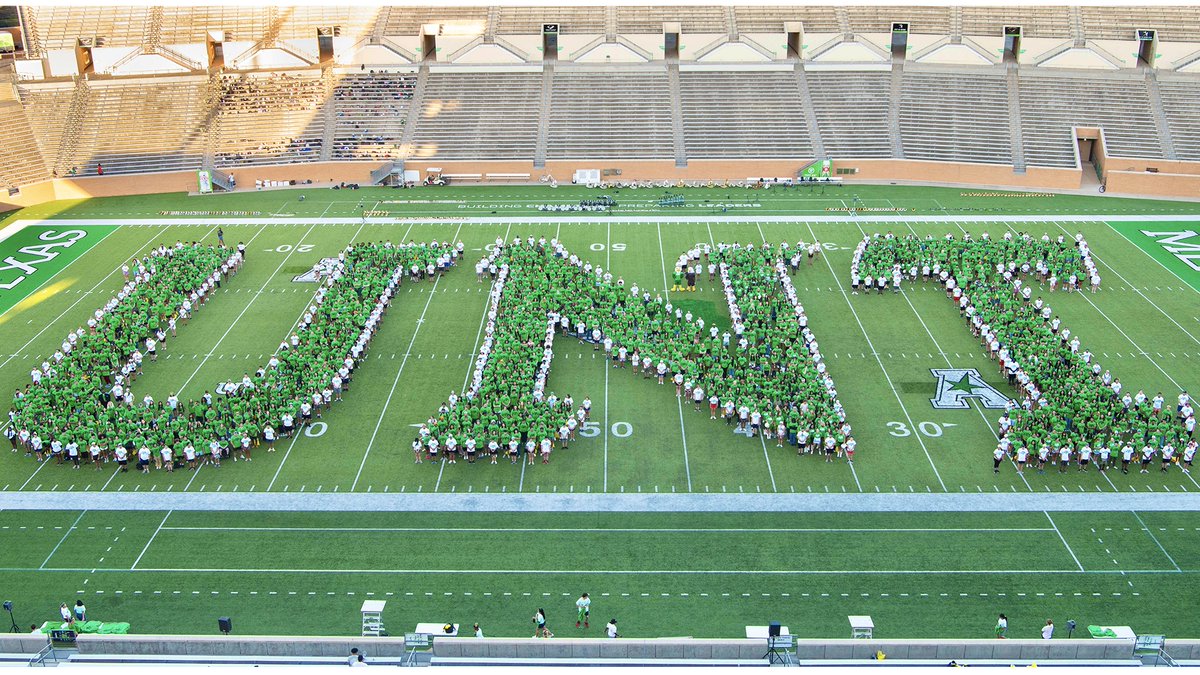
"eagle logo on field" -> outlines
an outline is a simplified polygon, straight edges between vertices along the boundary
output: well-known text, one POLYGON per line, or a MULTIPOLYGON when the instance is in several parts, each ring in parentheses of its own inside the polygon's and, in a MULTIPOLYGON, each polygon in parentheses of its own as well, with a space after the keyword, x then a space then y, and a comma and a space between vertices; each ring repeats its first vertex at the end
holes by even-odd
POLYGON ((338 258, 334 257, 324 258, 314 265, 312 269, 293 278, 293 282, 302 283, 320 283, 322 279, 329 276, 336 267, 338 262, 338 258))
POLYGON ((1004 409, 1010 400, 982 379, 976 368, 968 369, 931 369, 931 373, 937 378, 936 397, 929 400, 935 409, 969 409, 968 399, 974 398, 979 400, 982 406, 989 409, 1004 409))

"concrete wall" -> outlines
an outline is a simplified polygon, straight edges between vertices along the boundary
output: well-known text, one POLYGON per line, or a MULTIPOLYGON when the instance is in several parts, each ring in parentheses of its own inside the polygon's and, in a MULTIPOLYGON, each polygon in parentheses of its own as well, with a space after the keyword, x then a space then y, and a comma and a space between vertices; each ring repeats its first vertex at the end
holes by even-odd
MULTIPOLYGON (((796 655, 801 660, 869 659, 882 650, 889 660, 1112 660, 1131 659, 1134 641, 1085 639, 1059 640, 851 640, 802 640, 796 640, 796 655)), ((606 640, 602 639, 460 638, 435 638, 433 655, 452 658, 605 658, 650 659, 761 659, 765 652, 763 640, 633 639, 606 640)), ((344 656, 355 646, 371 657, 400 657, 404 652, 403 637, 365 638, 310 638, 257 636, 99 635, 80 635, 77 644, 82 654, 213 656, 344 656)), ((47 644, 45 637, 25 635, 0 635, 0 653, 35 653, 47 644)), ((1166 649, 1176 660, 1200 660, 1200 640, 1167 640, 1166 649)))
POLYGON ((37 634, 22 634, 0 634, 0 653, 9 654, 36 654, 48 644, 48 636, 37 634))
MULTIPOLYGON (((444 161, 436 159, 408 160, 407 167, 423 172, 429 167, 440 167, 447 173, 529 173, 534 180, 545 174, 553 175, 559 182, 568 183, 576 169, 620 170, 620 175, 606 176, 606 180, 743 180, 750 177, 792 177, 813 159, 808 157, 785 160, 690 160, 687 167, 676 167, 673 160, 570 160, 548 161, 545 169, 533 167, 532 161, 444 161)), ((1081 188, 1082 169, 1028 167, 1025 174, 1014 173, 1010 165, 883 159, 835 159, 833 169, 855 168, 857 173, 840 176, 846 183, 901 181, 1019 188, 1037 190, 1072 190, 1081 188)), ((19 196, 0 195, 0 212, 51 201, 112 196, 196 191, 196 172, 184 171, 138 175, 62 178, 22 187, 19 196)), ((1105 156, 1102 138, 1094 146, 1094 159, 1103 169, 1111 193, 1173 197, 1200 198, 1200 163, 1105 156), (1145 173, 1146 168, 1157 168, 1159 173, 1145 173)), ((342 182, 369 184, 371 170, 380 167, 381 161, 329 162, 224 169, 236 176, 240 190, 253 189, 255 179, 311 181, 319 188, 342 182)))
POLYGON ((1134 640, 1098 640, 1089 638, 1065 640, 1016 639, 1004 640, 989 639, 967 640, 797 640, 797 658, 801 660, 846 659, 871 659, 878 650, 884 652, 888 660, 909 659, 932 660, 976 660, 980 659, 1005 660, 1115 660, 1132 658, 1134 640))
POLYGON ((507 639, 439 638, 434 640, 433 654, 438 657, 455 658, 572 658, 745 660, 762 659, 766 653, 765 640, 734 639, 728 640, 664 639, 554 639, 550 640, 529 638, 507 639))
POLYGON ((343 638, 311 638, 260 636, 242 636, 116 635, 89 635, 78 635, 77 646, 82 654, 209 656, 347 656, 351 648, 357 647, 368 657, 401 657, 405 651, 403 637, 343 638))

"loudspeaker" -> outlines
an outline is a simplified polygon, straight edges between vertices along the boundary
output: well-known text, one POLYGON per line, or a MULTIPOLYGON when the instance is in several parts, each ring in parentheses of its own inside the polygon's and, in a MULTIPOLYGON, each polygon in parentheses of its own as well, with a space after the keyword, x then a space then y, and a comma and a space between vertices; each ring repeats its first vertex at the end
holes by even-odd
POLYGON ((781 623, 777 621, 769 622, 768 631, 768 637, 779 637, 781 634, 781 623))
POLYGON ((218 625, 219 629, 222 633, 229 634, 232 630, 232 623, 230 617, 218 617, 218 625))

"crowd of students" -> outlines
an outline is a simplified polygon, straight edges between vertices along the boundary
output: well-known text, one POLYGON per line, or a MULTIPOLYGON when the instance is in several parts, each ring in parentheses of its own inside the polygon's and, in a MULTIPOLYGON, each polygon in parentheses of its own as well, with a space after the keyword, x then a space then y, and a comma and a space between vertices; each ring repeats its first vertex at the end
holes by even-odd
POLYGON ((992 454, 995 472, 1010 457, 1022 473, 1027 465, 1044 472, 1047 464, 1061 471, 1113 468, 1119 458, 1123 472, 1128 472, 1130 463, 1140 463, 1143 474, 1157 458, 1161 472, 1177 466, 1189 473, 1196 450, 1194 407, 1187 391, 1177 394, 1174 410, 1160 391, 1152 397, 1140 390, 1134 395, 1082 345, 1080 338, 1063 324, 1041 293, 1097 291, 1101 280, 1083 235, 1072 238, 1007 233, 1002 237, 946 237, 882 234, 864 237, 853 255, 851 273, 853 287, 880 292, 889 285, 897 292, 902 283, 924 279, 942 286, 1000 371, 1019 394, 999 421, 998 444, 992 454))
POLYGON ((461 396, 453 392, 413 439, 414 462, 485 458, 493 465, 506 456, 510 462, 549 462, 554 448, 567 448, 591 413, 591 402, 544 390, 556 334, 591 342, 609 365, 675 388, 676 396, 743 432, 793 446, 798 452, 853 457, 855 441, 787 273, 789 254, 769 247, 697 246, 683 256, 676 271, 719 268, 734 322, 727 332, 656 294, 636 286, 570 253, 558 241, 531 238, 497 242, 492 253, 475 265, 478 279, 495 281, 471 387, 461 396))
POLYGON ((392 296, 407 276, 415 280, 433 278, 454 263, 462 250, 447 243, 395 245, 388 243, 355 244, 344 249, 291 334, 283 341, 264 367, 185 402, 173 393, 164 400, 135 396, 132 389, 146 359, 155 360, 158 349, 241 267, 244 253, 223 247, 180 243, 159 248, 128 266, 128 280, 119 292, 83 326, 70 333, 59 350, 31 372, 31 384, 14 392, 6 434, 14 451, 76 467, 115 461, 123 473, 134 460, 139 470, 148 473, 151 463, 170 472, 178 468, 194 469, 205 460, 219 467, 222 458, 252 460, 252 449, 263 444, 272 452, 277 440, 289 437, 320 415, 349 388, 356 367, 363 360, 392 296))

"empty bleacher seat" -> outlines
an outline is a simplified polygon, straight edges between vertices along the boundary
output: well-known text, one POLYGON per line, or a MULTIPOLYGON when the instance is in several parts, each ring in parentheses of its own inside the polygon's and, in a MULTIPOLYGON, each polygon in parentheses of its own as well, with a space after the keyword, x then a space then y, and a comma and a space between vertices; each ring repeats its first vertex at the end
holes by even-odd
POLYGON ((553 83, 553 93, 548 132, 547 157, 553 159, 582 158, 626 158, 630 159, 669 158, 674 156, 669 83, 665 72, 629 70, 625 72, 556 72, 553 83))
POLYGON ((697 158, 722 157, 735 158, 810 157, 813 152, 794 73, 790 71, 739 71, 735 72, 682 72, 680 78, 685 145, 689 157, 697 158))
POLYGON ((1043 75, 1022 72, 1019 83, 1023 143, 1027 163, 1031 165, 1065 167, 1074 165, 1075 140, 1070 131, 1072 126, 1104 128, 1108 154, 1115 156, 1161 157, 1162 153, 1156 126, 1150 108, 1149 94, 1144 80, 1113 77, 1097 77, 1091 74, 1067 75, 1043 75))
POLYGON ((1169 79, 1160 77, 1159 86, 1165 114, 1178 160, 1200 161, 1200 81, 1190 78, 1169 79))
POLYGON ((888 126, 888 112, 890 100, 891 73, 886 71, 808 71, 807 76, 813 105, 827 157, 888 158, 893 155, 888 126))
POLYGON ((414 131, 414 156, 420 158, 465 159, 532 159, 536 148, 538 119, 542 78, 540 73, 515 72, 511 73, 432 73, 428 76, 421 113, 414 131))
POLYGON ((1006 79, 1002 72, 983 73, 920 72, 905 70, 902 84, 899 119, 905 159, 1009 164, 1012 158, 1006 79))

